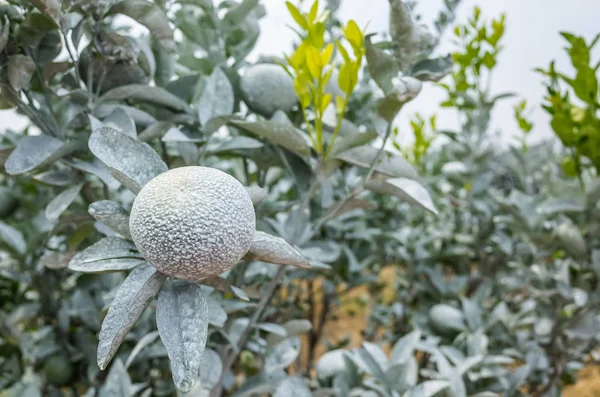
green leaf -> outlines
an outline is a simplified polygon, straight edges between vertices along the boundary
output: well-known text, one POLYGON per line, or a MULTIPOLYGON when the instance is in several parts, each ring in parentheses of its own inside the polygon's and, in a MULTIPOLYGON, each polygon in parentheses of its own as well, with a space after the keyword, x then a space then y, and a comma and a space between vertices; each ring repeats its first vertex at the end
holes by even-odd
POLYGON ((198 114, 200 122, 204 126, 213 118, 226 115, 230 115, 234 109, 234 93, 230 82, 226 74, 219 68, 215 68, 213 72, 208 78, 204 86, 204 89, 198 103, 198 114))
POLYGON ((203 388, 210 390, 217 386, 220 380, 223 370, 223 364, 221 359, 218 353, 211 349, 206 349, 200 365, 200 376, 199 380, 203 388))
POLYGON ((24 136, 18 143, 15 149, 8 158, 5 164, 5 169, 8 174, 13 175, 19 175, 54 162, 59 159, 71 153, 80 146, 76 142, 65 143, 55 138, 45 135, 38 136, 24 136))
POLYGON ((96 273, 116 271, 129 270, 141 264, 145 261, 133 242, 117 237, 105 237, 99 241, 73 257, 68 266, 70 270, 88 273, 96 273))
POLYGON ((103 200, 101 201, 97 201, 91 204, 88 209, 89 214, 95 219, 120 234, 124 237, 130 239, 129 220, 129 213, 116 202, 108 200, 103 200))
POLYGON ((309 157, 310 153, 310 148, 304 136, 294 127, 267 120, 261 120, 256 122, 238 121, 231 121, 230 124, 236 127, 255 135, 263 137, 270 141, 287 149, 303 157, 309 157))
POLYGON ((133 192, 137 194, 146 183, 159 174, 168 170, 168 168, 161 159, 159 155, 147 144, 134 139, 110 127, 104 127, 91 134, 89 141, 89 147, 93 154, 101 160, 111 170, 111 174, 120 182, 133 192))
POLYGON ((308 260, 296 249, 282 238, 270 235, 260 231, 256 231, 254 237, 251 248, 246 256, 246 260, 256 260, 284 265, 290 265, 303 268, 311 268, 308 260))
POLYGON ((126 100, 132 100, 145 102, 160 106, 164 106, 172 109, 178 111, 189 113, 192 111, 189 105, 179 98, 162 88, 138 84, 132 84, 115 88, 107 92, 100 98, 100 102, 126 100))
POLYGON ((169 19, 164 13, 158 5, 146 0, 126 0, 115 5, 111 9, 111 14, 119 13, 130 17, 146 27, 150 32, 153 38, 168 52, 175 52, 176 48, 176 44, 173 37, 173 32, 169 24, 169 19))
POLYGON ((391 357, 391 362, 395 364, 403 364, 407 362, 409 358, 413 357, 414 351, 417 345, 421 338, 421 330, 416 330, 399 339, 395 344, 392 350, 391 357))
POLYGON ((61 14, 61 2, 58 0, 32 0, 33 5, 37 8, 42 12, 50 16, 57 26, 60 26, 61 14))
POLYGON ((242 0, 242 2, 229 9, 223 18, 224 23, 231 27, 235 27, 242 23, 249 15, 259 4, 259 0, 242 0))
POLYGON ((377 84, 386 94, 390 92, 392 88, 392 79, 398 75, 400 71, 399 66, 395 58, 372 44, 370 40, 371 35, 366 37, 365 45, 366 51, 367 69, 372 78, 377 84))
POLYGON ((119 288, 106 316, 103 321, 99 336, 97 359, 98 364, 101 369, 105 369, 130 331, 142 314, 145 309, 158 293, 168 277, 157 271, 151 264, 147 263, 134 269, 119 288))
POLYGON ((73 177, 73 173, 68 169, 64 170, 54 170, 48 171, 38 174, 33 177, 34 180, 50 185, 55 186, 64 186, 71 185, 74 181, 73 177))
POLYGON ((210 153, 215 154, 256 149, 261 148, 265 145, 263 143, 255 139, 249 137, 243 136, 236 136, 214 148, 209 150, 210 153))
POLYGON ((47 219, 53 221, 57 220, 60 216, 70 205, 77 197, 83 186, 84 185, 80 183, 65 190, 56 196, 47 206, 45 211, 45 215, 47 219))
POLYGON ((256 205, 263 201, 268 195, 268 189, 256 185, 246 186, 246 191, 247 191, 251 199, 253 204, 256 205))
POLYGON ((13 89, 18 92, 25 88, 28 88, 33 73, 36 69, 35 62, 28 56, 19 54, 9 57, 7 64, 7 74, 8 80, 13 89))
POLYGON ((172 373, 175 384, 180 391, 186 393, 193 387, 197 380, 202 358, 207 340, 208 332, 208 309, 206 300, 199 285, 180 281, 168 281, 159 294, 157 310, 157 324, 161 339, 166 348, 172 364, 172 373))
MULTIPOLYGON (((418 175, 416 171, 413 167, 404 157, 384 151, 375 165, 375 170, 382 173, 393 177, 402 178, 417 179, 418 175)), ((361 146, 338 154, 335 158, 351 164, 366 168, 369 168, 375 159, 379 150, 369 146, 361 146)))
POLYGON ((366 183, 365 187, 370 190, 382 194, 392 195, 412 204, 418 205, 434 214, 438 213, 427 190, 418 182, 414 180, 406 178, 394 178, 383 181, 375 180, 371 180, 366 183))
POLYGON ((418 62, 411 67, 410 75, 422 81, 432 81, 436 82, 447 76, 452 71, 453 65, 452 55, 447 55, 449 56, 432 59, 428 59, 418 62))
POLYGON ((291 2, 287 1, 286 2, 286 7, 287 7, 290 14, 295 21, 302 29, 307 30, 308 30, 308 24, 305 17, 302 14, 291 2))
POLYGON ((64 160, 63 161, 70 166, 78 170, 89 173, 97 177, 107 186, 111 189, 115 190, 119 188, 120 182, 118 181, 111 175, 110 170, 105 164, 98 160, 99 159, 94 158, 92 162, 86 162, 76 159, 68 161, 64 160))
POLYGON ((432 397, 436 395, 440 392, 448 388, 450 385, 448 381, 438 380, 429 380, 431 381, 426 381, 419 384, 404 395, 403 397, 432 397))
POLYGON ((10 22, 7 16, 4 16, 0 21, 0 53, 3 52, 8 42, 9 37, 10 33, 10 22))

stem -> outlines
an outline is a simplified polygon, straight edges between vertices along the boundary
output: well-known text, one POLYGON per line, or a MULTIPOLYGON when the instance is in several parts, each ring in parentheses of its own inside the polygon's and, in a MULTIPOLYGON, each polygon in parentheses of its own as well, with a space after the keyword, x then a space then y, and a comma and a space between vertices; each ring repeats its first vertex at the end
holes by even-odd
POLYGON ((80 85, 80 87, 83 82, 83 81, 79 72, 79 60, 75 58, 75 57, 68 40, 66 31, 62 30, 61 28, 61 33, 63 37, 65 43, 65 47, 74 65, 75 73, 77 78, 80 85))
POLYGON ((341 129, 342 121, 347 107, 348 101, 346 97, 346 100, 342 109, 342 110, 338 116, 337 124, 330 142, 324 155, 324 159, 327 159, 331 151, 335 141, 341 129))

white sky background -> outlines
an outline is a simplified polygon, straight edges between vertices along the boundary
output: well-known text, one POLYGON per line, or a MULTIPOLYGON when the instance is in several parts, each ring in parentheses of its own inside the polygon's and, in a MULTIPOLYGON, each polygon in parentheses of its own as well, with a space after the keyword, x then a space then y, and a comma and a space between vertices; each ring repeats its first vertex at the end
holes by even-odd
MULTIPOLYGON (((517 92, 521 98, 525 98, 534 109, 533 115, 534 127, 532 138, 537 140, 551 135, 548 118, 540 107, 544 92, 541 76, 533 72, 534 67, 546 67, 551 59, 556 59, 559 70, 570 70, 570 63, 563 49, 565 43, 558 31, 569 31, 590 39, 600 32, 600 0, 463 0, 458 13, 456 23, 464 22, 470 16, 475 5, 480 5, 484 18, 493 18, 504 12, 507 17, 507 27, 504 42, 505 50, 501 53, 492 86, 494 92, 517 92)), ((292 24, 283 0, 261 0, 267 9, 267 15, 261 22, 261 36, 253 54, 279 55, 290 50, 295 34, 285 26, 292 24)), ((409 134, 408 121, 416 111, 424 115, 438 114, 438 128, 453 129, 457 127, 456 114, 451 110, 442 110, 438 105, 446 98, 442 90, 427 83, 421 94, 413 101, 404 107, 397 121, 402 132, 409 134)), ((353 18, 361 27, 369 23, 369 32, 380 32, 388 30, 388 0, 344 0, 340 15, 343 22, 353 18)), ((503 141, 508 142, 518 131, 511 106, 520 99, 505 100, 496 107, 491 128, 499 131, 503 141)), ((10 111, 0 111, 0 132, 7 128, 18 129, 26 125, 27 120, 10 111)), ((423 17, 423 22, 430 23, 441 8, 442 0, 421 0, 419 10, 423 17)), ((441 45, 440 53, 448 53, 454 49, 447 38, 441 45)), ((596 51, 595 60, 600 59, 600 51, 596 51)))

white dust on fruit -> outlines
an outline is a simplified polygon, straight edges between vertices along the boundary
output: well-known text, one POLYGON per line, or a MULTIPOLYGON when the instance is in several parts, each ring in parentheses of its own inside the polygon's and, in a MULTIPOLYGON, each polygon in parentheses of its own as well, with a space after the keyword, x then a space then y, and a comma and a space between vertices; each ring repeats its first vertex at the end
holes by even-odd
POLYGON ((271 117, 277 110, 281 110, 287 113, 296 105, 297 99, 292 78, 287 74, 281 66, 272 64, 258 64, 249 68, 241 80, 241 88, 244 96, 244 100, 250 109, 267 117, 271 117))

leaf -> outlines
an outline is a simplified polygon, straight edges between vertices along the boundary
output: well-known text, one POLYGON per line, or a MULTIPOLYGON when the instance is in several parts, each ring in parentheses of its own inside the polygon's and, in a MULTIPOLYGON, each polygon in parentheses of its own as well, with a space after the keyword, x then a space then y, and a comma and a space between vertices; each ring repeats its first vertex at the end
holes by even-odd
POLYGON ((169 19, 157 4, 144 0, 127 0, 114 5, 111 10, 111 13, 119 13, 130 17, 147 28, 154 39, 168 52, 174 53, 176 49, 176 44, 174 40, 173 33, 169 23, 169 19))
POLYGON ((32 76, 36 68, 35 62, 29 57, 24 55, 19 54, 9 57, 7 64, 7 72, 8 80, 13 89, 18 92, 28 87, 32 76))
POLYGON ((168 170, 167 167, 160 157, 148 144, 140 142, 110 127, 104 127, 91 134, 89 141, 89 147, 93 154, 97 157, 107 166, 111 169, 111 174, 124 185, 129 189, 135 193, 139 192, 146 183, 159 174, 168 170))
POLYGON ((211 390, 219 383, 223 370, 223 365, 222 361, 220 357, 214 350, 210 349, 206 349, 200 365, 200 384, 206 389, 211 390))
MULTIPOLYGON (((127 113, 124 109, 120 107, 116 107, 108 117, 104 120, 104 124, 109 127, 113 128, 118 129, 124 134, 133 138, 137 138, 137 133, 135 123, 131 117, 127 113)), ((96 127, 91 130, 95 131, 96 127)))
POLYGON ((99 336, 97 360, 99 366, 103 371, 114 356, 130 330, 136 323, 145 309, 159 291, 166 280, 166 276, 158 271, 150 264, 146 263, 134 269, 119 288, 106 316, 103 321, 99 336))
POLYGON ((10 22, 7 16, 5 15, 0 21, 0 53, 4 51, 8 42, 10 33, 10 22))
POLYGON ((416 97, 422 91, 422 82, 410 76, 403 76, 395 83, 391 92, 384 97, 378 100, 376 104, 378 113, 383 119, 389 123, 392 123, 404 105, 416 97))
POLYGON ((307 383, 304 379, 297 377, 288 377, 282 381, 274 392, 272 397, 312 397, 310 390, 307 385, 307 383))
POLYGON ((406 178, 392 178, 384 181, 374 180, 367 181, 365 187, 368 189, 381 194, 392 195, 412 204, 418 205, 434 214, 438 213, 427 190, 418 182, 414 180, 406 178))
POLYGON ((133 100, 147 102, 154 105, 166 107, 177 111, 190 113, 191 109, 188 104, 176 96, 162 88, 138 84, 132 84, 115 88, 105 93, 100 99, 100 102, 126 100, 133 100))
POLYGON ((281 336, 274 334, 269 335, 267 339, 268 345, 273 345, 278 343, 289 337, 293 337, 298 336, 311 330, 312 326, 311 322, 308 320, 297 319, 299 320, 291 320, 282 325, 285 330, 285 335, 281 336))
POLYGON ((99 392, 99 397, 130 397, 132 394, 132 383, 129 375, 121 360, 117 359, 112 365, 105 382, 99 392))
POLYGON ((0 222, 0 238, 13 249, 13 250, 19 254, 25 254, 27 245, 23 236, 22 233, 13 227, 1 221, 0 222))
MULTIPOLYGON (((393 177, 404 178, 417 179, 418 175, 413 166, 403 157, 398 155, 394 155, 384 150, 375 166, 375 170, 382 173, 393 177)), ((369 168, 375 159, 379 150, 369 146, 362 146, 344 152, 337 155, 336 158, 345 162, 360 166, 360 167, 369 168)))
POLYGON ((546 201, 539 205, 536 211, 540 214, 549 215, 560 213, 575 212, 573 213, 581 212, 585 211, 585 207, 582 205, 571 199, 553 198, 546 201))
POLYGON ((66 186, 71 184, 74 182, 73 177, 73 173, 68 169, 66 170, 56 170, 48 171, 38 174, 33 177, 34 180, 50 185, 55 186, 66 186))
POLYGON ((286 339, 280 343, 271 347, 267 353, 265 358, 263 370, 267 373, 269 373, 286 368, 294 362, 300 353, 300 345, 301 345, 299 337, 295 337, 286 339))
POLYGON ((387 94, 391 91, 392 85, 392 79, 398 75, 400 71, 399 65, 393 56, 376 47, 371 43, 370 39, 371 35, 366 36, 365 45, 367 64, 367 69, 370 75, 380 88, 387 94))
POLYGON ((61 4, 59 0, 31 0, 32 4, 42 12, 52 18, 52 20, 57 24, 55 25, 60 26, 61 12, 61 4))
POLYGON ((411 71, 410 73, 413 77, 423 81, 432 81, 436 82, 447 76, 452 70, 453 66, 452 55, 447 55, 449 56, 439 58, 422 60, 411 67, 411 71))
POLYGON ((286 6, 288 10, 288 11, 294 20, 302 29, 307 30, 308 30, 308 25, 306 19, 302 14, 291 2, 287 1, 286 2, 286 6))
POLYGON ((227 313, 219 302, 211 297, 209 297, 207 301, 208 313, 208 320, 209 324, 220 328, 224 326, 226 322, 228 317, 227 313))
POLYGON ((255 135, 263 137, 270 141, 287 149, 303 157, 308 157, 310 154, 310 147, 302 134, 294 127, 267 120, 262 120, 254 122, 242 121, 237 121, 233 120, 230 124, 255 135))
POLYGON ((86 162, 76 159, 68 161, 64 161, 65 163, 74 168, 91 174, 97 177, 105 184, 111 189, 115 190, 119 188, 120 182, 115 179, 111 174, 109 168, 103 163, 96 158, 91 162, 86 162))
POLYGON ((93 114, 97 117, 102 119, 108 117, 116 108, 120 108, 124 110, 133 120, 137 126, 142 127, 147 127, 158 122, 153 116, 146 112, 138 108, 121 104, 99 104, 94 110, 93 114))
POLYGON ((205 140, 204 138, 190 137, 183 132, 178 128, 170 128, 164 135, 161 139, 164 142, 186 142, 191 143, 204 142, 205 140))
POLYGON ((65 143, 55 138, 45 135, 37 136, 24 136, 18 143, 15 149, 8 158, 5 164, 5 169, 8 174, 13 175, 19 175, 49 164, 61 158, 74 150, 74 144, 70 143, 65 143))
POLYGON ((159 335, 157 331, 152 331, 141 338, 132 350, 129 355, 125 364, 125 367, 128 368, 133 362, 139 353, 146 347, 154 342, 159 335))
POLYGON ((208 308, 206 300, 199 285, 180 281, 168 281, 159 294, 157 312, 157 324, 161 339, 167 350, 172 366, 173 379, 178 389, 184 393, 189 391, 196 382, 208 335, 208 308))
POLYGON ((204 279, 199 281, 201 284, 209 286, 214 288, 220 291, 225 293, 229 293, 245 301, 249 301, 247 294, 241 289, 230 285, 228 281, 224 278, 216 276, 218 277, 212 277, 204 279))
MULTIPOLYGON (((377 359, 382 357, 376 357, 377 353, 375 353, 375 357, 369 350, 364 348, 356 350, 357 357, 355 357, 356 363, 361 366, 371 375, 379 379, 385 379, 385 374, 380 364, 380 360, 377 359)), ((370 342, 362 342, 365 347, 365 343, 367 344, 370 342)))
POLYGON ((254 237, 251 248, 246 256, 250 260, 256 260, 284 265, 290 265, 303 268, 310 268, 308 261, 298 250, 288 243, 282 238, 273 236, 260 231, 256 231, 254 237))
POLYGON ((234 109, 234 94, 232 86, 227 76, 218 66, 209 77, 206 82, 201 96, 197 104, 200 123, 204 126, 213 118, 226 115, 230 115, 234 109))
POLYGON ((262 323, 256 325, 256 328, 281 337, 288 337, 287 332, 285 328, 280 325, 273 323, 262 323))
POLYGON ((430 380, 419 384, 415 387, 403 395, 403 397, 432 397, 434 396, 443 390, 447 389, 450 385, 449 382, 440 380, 430 380))
POLYGON ((246 186, 246 191, 247 191, 250 197, 252 202, 255 206, 261 202, 267 197, 268 197, 268 190, 265 188, 261 187, 257 185, 246 186))
POLYGON ((68 266, 71 270, 89 273, 95 273, 115 271, 129 270, 141 264, 145 261, 142 255, 138 252, 136 247, 133 242, 116 237, 105 237, 99 241, 78 254, 70 261, 68 266))
POLYGON ((331 155, 335 156, 345 151, 358 147, 363 146, 371 142, 378 137, 377 132, 371 131, 372 132, 360 133, 356 133, 351 135, 338 137, 335 141, 331 150, 331 155))
POLYGON ((101 200, 103 201, 98 201, 91 204, 88 209, 89 214, 95 219, 125 237, 131 239, 129 227, 129 213, 116 202, 108 200, 101 200))
POLYGON ((410 10, 403 0, 390 0, 389 27, 392 40, 394 45, 399 51, 399 55, 410 51, 414 41, 414 31, 415 29, 410 10))
POLYGON ((229 25, 229 26, 236 27, 243 22, 248 16, 259 4, 259 0, 242 0, 240 3, 230 8, 223 18, 223 22, 229 25))
POLYGON ((77 197, 83 186, 83 184, 81 183, 65 190, 56 196, 47 206, 45 211, 45 215, 47 219, 53 221, 57 220, 60 216, 71 204, 77 197))
POLYGON ((386 379, 388 384, 395 390, 400 393, 404 392, 413 387, 417 384, 419 367, 418 369, 418 364, 414 356, 409 356, 407 360, 403 363, 397 363, 390 366, 386 372, 386 379))
POLYGON ((416 330, 399 339, 394 346, 391 353, 391 363, 397 363, 402 364, 406 362, 409 358, 413 356, 415 350, 417 345, 421 338, 421 330, 416 330))
POLYGON ((261 148, 265 145, 258 140, 249 137, 243 136, 237 136, 225 142, 217 148, 210 150, 210 153, 215 154, 245 150, 257 149, 261 148))

